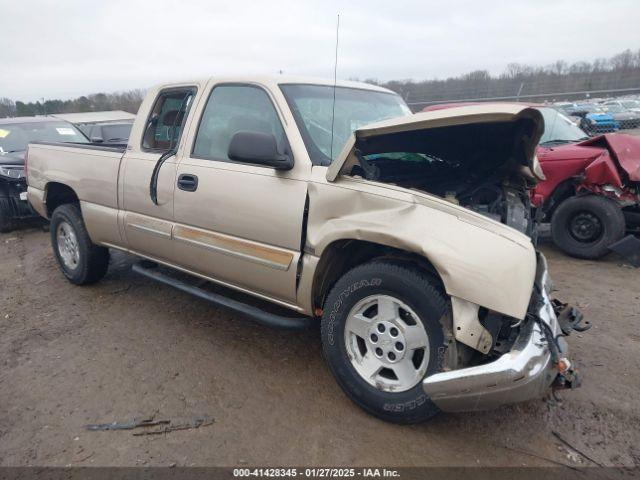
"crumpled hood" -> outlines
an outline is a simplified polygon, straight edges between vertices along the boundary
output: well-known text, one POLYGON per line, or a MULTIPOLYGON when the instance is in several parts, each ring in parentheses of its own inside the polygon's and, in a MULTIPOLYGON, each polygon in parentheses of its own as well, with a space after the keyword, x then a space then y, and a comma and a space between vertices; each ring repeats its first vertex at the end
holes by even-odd
POLYGON ((608 150, 613 158, 616 160, 622 169, 628 176, 631 181, 640 182, 640 138, 624 134, 604 134, 576 144, 574 146, 593 147, 599 147, 608 150))
POLYGON ((535 132, 526 144, 526 152, 530 171, 540 180, 544 180, 544 175, 535 154, 535 149, 544 130, 544 120, 539 111, 526 105, 498 103, 487 103, 423 112, 396 118, 364 126, 356 130, 351 136, 340 154, 332 163, 328 169, 326 177, 328 181, 333 181, 341 174, 348 172, 358 161, 354 153, 357 140, 387 134, 406 132, 442 127, 479 123, 515 121, 521 118, 528 118, 533 120, 536 125, 535 132))
POLYGON ((7 153, 1 154, 0 152, 0 165, 23 165, 24 161, 25 151, 19 151, 17 152, 7 153))

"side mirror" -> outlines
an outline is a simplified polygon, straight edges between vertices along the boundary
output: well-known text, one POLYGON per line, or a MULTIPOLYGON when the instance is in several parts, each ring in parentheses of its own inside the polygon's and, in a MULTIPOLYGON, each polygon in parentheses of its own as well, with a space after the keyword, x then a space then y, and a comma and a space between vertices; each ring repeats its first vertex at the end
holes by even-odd
POLYGON ((288 170, 293 168, 294 163, 292 158, 278 151, 277 141, 274 135, 258 132, 241 131, 234 134, 228 148, 228 157, 233 160, 260 165, 269 166, 279 170, 288 170))
POLYGON ((104 141, 105 140, 101 137, 97 136, 92 136, 90 139, 91 142, 94 143, 103 143, 104 141))

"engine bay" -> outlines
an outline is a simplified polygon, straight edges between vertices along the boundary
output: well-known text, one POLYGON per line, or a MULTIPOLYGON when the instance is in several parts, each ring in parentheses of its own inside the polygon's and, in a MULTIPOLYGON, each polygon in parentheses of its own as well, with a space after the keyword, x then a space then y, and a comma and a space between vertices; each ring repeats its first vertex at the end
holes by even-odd
POLYGON ((536 222, 533 216, 529 192, 536 181, 527 165, 522 146, 528 138, 527 124, 515 122, 496 123, 465 125, 379 136, 359 142, 356 152, 359 164, 355 165, 351 174, 372 180, 432 194, 505 224, 536 240, 536 222))

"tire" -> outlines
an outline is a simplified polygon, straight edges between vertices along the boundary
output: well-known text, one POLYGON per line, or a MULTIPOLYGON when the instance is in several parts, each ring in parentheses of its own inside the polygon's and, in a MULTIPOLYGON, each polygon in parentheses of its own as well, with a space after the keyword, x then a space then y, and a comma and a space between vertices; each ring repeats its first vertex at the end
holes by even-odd
POLYGON ((551 232, 554 243, 562 250, 569 255, 577 258, 588 259, 598 259, 609 253, 609 246, 618 241, 624 236, 626 228, 624 215, 618 205, 613 201, 604 197, 593 195, 568 198, 558 206, 551 219, 551 232))
POLYGON ((15 223, 12 217, 12 210, 9 198, 5 197, 0 197, 0 233, 6 233, 10 232, 15 229, 15 223))
POLYGON ((436 282, 421 272, 385 261, 375 261, 354 268, 337 281, 326 299, 321 325, 321 333, 324 355, 335 378, 348 397, 367 412, 385 421, 403 424, 419 423, 428 420, 440 411, 423 390, 422 381, 426 376, 443 371, 447 346, 441 321, 448 311, 448 303, 445 296, 437 287, 436 282), (392 324, 398 325, 396 338, 405 341, 409 338, 403 336, 410 330, 401 330, 405 322, 414 322, 413 327, 425 330, 427 337, 422 353, 421 369, 415 364, 419 349, 413 350, 408 344, 403 348, 405 356, 395 358, 398 364, 391 364, 392 375, 388 371, 390 350, 398 346, 391 337, 393 332, 392 324), (384 305, 391 297, 400 303, 399 315, 381 335, 376 330, 384 317, 377 313, 379 307, 384 305), (360 304, 364 310, 363 316, 368 317, 365 330, 370 338, 375 332, 377 344, 372 344, 362 336, 351 333, 350 313, 357 312, 360 304), (372 360, 374 353, 383 367, 379 372, 365 378, 357 369, 366 365, 365 356, 372 360), (410 382, 401 383, 395 369, 402 362, 408 368, 415 385, 410 382), (375 345, 379 345, 383 357, 379 358, 375 345), (395 374, 399 386, 393 386, 395 374), (369 308, 367 302, 373 302, 369 308), (363 355, 363 344, 366 351, 363 355))
POLYGON ((56 208, 52 215, 50 223, 51 240, 54 253, 62 272, 69 281, 77 285, 83 285, 95 283, 104 277, 108 269, 109 257, 109 252, 107 248, 96 246, 91 240, 86 230, 78 204, 65 204, 56 208), (70 243, 65 243, 65 238, 70 243))

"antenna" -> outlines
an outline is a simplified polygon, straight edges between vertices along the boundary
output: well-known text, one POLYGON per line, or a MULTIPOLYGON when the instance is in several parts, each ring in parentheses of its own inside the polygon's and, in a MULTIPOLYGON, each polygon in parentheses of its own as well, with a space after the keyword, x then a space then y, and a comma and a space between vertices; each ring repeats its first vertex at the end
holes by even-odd
POLYGON ((333 161, 333 150, 334 130, 335 110, 336 94, 337 72, 338 53, 339 39, 339 24, 340 26, 339 17, 339 13, 337 16, 336 39, 335 53, 334 70, 333 98, 332 112, 331 127, 331 134, 330 157, 330 161, 333 161))

